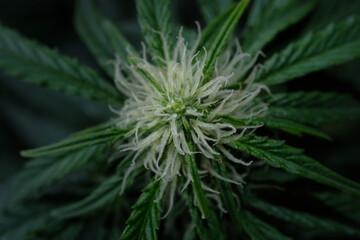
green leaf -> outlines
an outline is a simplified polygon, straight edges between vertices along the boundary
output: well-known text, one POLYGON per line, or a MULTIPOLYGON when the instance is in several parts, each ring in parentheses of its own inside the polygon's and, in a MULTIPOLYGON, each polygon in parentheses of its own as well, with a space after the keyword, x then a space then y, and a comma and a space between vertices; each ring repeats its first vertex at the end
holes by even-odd
POLYGON ((184 195, 187 201, 191 218, 193 223, 196 228, 196 230, 198 237, 202 240, 220 240, 218 239, 224 240, 226 239, 226 235, 222 229, 222 227, 217 219, 217 217, 214 212, 210 209, 209 210, 209 218, 207 219, 204 218, 202 212, 201 214, 201 209, 199 212, 199 207, 195 205, 195 200, 192 190, 191 192, 189 188, 184 191, 184 195))
POLYGON ((114 126, 114 125, 120 120, 115 118, 109 121, 102 123, 99 124, 91 127, 89 127, 85 129, 71 134, 70 137, 78 137, 87 135, 93 133, 99 133, 105 131, 110 128, 114 126))
POLYGON ((260 137, 251 135, 240 138, 238 141, 229 144, 227 144, 233 148, 246 152, 260 159, 265 161, 272 166, 277 168, 280 167, 289 172, 295 174, 308 178, 317 182, 335 187, 342 191, 359 196, 360 196, 360 184, 352 181, 336 173, 322 165, 316 161, 302 154, 302 150, 284 144, 284 141, 273 140, 266 137, 260 137))
POLYGON ((225 22, 221 27, 221 28, 211 34, 216 36, 209 49, 207 53, 206 65, 203 70, 205 79, 212 75, 217 57, 219 56, 226 45, 230 36, 239 20, 250 1, 251 0, 242 0, 237 4, 225 22))
MULTIPOLYGON (((282 1, 284 0, 272 0, 264 3, 264 1, 257 1, 261 3, 262 12, 258 13, 256 19, 253 19, 248 30, 244 35, 244 42, 243 47, 246 52, 254 53, 260 50, 269 42, 280 32, 290 26, 294 24, 306 16, 314 7, 317 1, 311 0, 300 1, 294 0, 282 1)), ((260 6, 255 6, 254 11, 259 11, 260 6)), ((251 16, 256 15, 256 13, 252 13, 251 16)))
POLYGON ((75 16, 75 27, 78 34, 96 58, 98 63, 107 72, 109 76, 113 77, 114 73, 114 66, 108 61, 115 59, 116 53, 124 61, 126 61, 128 53, 127 52, 127 47, 132 52, 136 53, 136 50, 132 46, 125 38, 114 23, 108 19, 99 11, 97 9, 92 0, 91 1, 85 0, 78 0, 77 2, 75 16))
POLYGON ((265 125, 271 128, 279 129, 294 135, 300 136, 304 133, 315 136, 323 138, 331 141, 331 137, 324 133, 316 129, 295 122, 290 120, 278 118, 268 117, 264 117, 263 120, 265 125))
POLYGON ((228 117, 226 117, 218 116, 221 118, 225 121, 232 124, 236 126, 243 126, 260 125, 264 125, 271 128, 279 129, 281 130, 297 136, 302 136, 303 132, 304 133, 319 137, 329 140, 331 140, 331 137, 324 133, 318 130, 290 120, 279 118, 268 117, 258 118, 252 118, 251 121, 247 120, 239 120, 228 117))
POLYGON ((115 176, 108 179, 99 185, 90 195, 78 202, 73 203, 67 206, 52 211, 52 215, 59 218, 70 218, 76 216, 84 215, 90 213, 110 204, 115 201, 117 197, 119 197, 120 190, 122 185, 123 178, 119 176, 115 176))
POLYGON ((117 105, 121 104, 120 96, 114 87, 108 83, 97 74, 97 72, 80 63, 75 59, 60 55, 56 50, 52 50, 33 41, 28 40, 17 33, 1 25, 0 26, 0 67, 5 73, 23 80, 41 85, 48 88, 72 95, 78 96, 89 99, 99 101, 104 103, 117 105))
POLYGON ((318 30, 327 26, 328 23, 331 22, 337 23, 345 19, 349 16, 360 13, 360 2, 352 0, 334 0, 330 1, 326 0, 321 0, 315 10, 311 15, 308 20, 306 28, 305 27, 304 32, 308 32, 310 30, 318 30))
POLYGON ((258 72, 257 80, 265 84, 270 85, 279 84, 304 75, 308 73, 326 68, 330 66, 340 64, 360 56, 360 17, 356 16, 352 16, 336 25, 330 24, 324 29, 314 34, 310 33, 298 41, 291 44, 279 53, 273 55, 270 59, 265 62, 263 69, 258 72))
POLYGON ((211 1, 203 0, 199 0, 197 1, 201 12, 207 23, 211 23, 214 19, 229 8, 232 5, 233 1, 234 0, 215 0, 211 1))
POLYGON ((30 194, 34 193, 41 188, 49 186, 55 182, 60 180, 64 177, 70 174, 75 172, 85 165, 91 160, 92 162, 104 156, 102 154, 107 146, 103 145, 95 145, 97 146, 87 147, 66 155, 58 157, 46 159, 35 159, 29 162, 21 172, 19 173, 15 187, 14 196, 15 200, 19 200, 25 197, 30 194))
POLYGON ((264 168, 255 169, 251 171, 249 176, 248 177, 249 181, 267 181, 265 182, 273 181, 273 182, 282 184, 285 183, 298 179, 298 176, 278 169, 267 167, 262 167, 264 168))
POLYGON ((237 4, 238 3, 233 3, 232 5, 225 10, 222 14, 218 15, 214 21, 213 21, 208 25, 206 27, 202 32, 201 34, 201 38, 197 51, 201 51, 204 47, 208 50, 211 46, 211 45, 217 36, 217 35, 213 33, 217 32, 224 24, 224 23, 229 15, 229 13, 230 15, 237 4))
POLYGON ((148 240, 153 240, 158 239, 156 230, 157 231, 159 227, 160 217, 161 208, 160 201, 154 201, 158 199, 161 185, 161 181, 152 181, 143 191, 136 203, 133 207, 134 209, 131 215, 127 221, 127 225, 121 236, 120 240, 125 240, 129 239, 134 240, 141 240, 139 239, 148 240))
POLYGON ((109 118, 114 115, 106 105, 73 97, 53 91, 47 89, 41 88, 34 84, 25 83, 21 81, 15 81, 11 78, 4 77, 0 79, 2 91, 8 96, 3 102, 7 102, 2 107, 3 116, 12 118, 11 122, 20 128, 21 122, 25 124, 31 133, 26 137, 26 130, 17 129, 21 132, 22 139, 30 139, 28 145, 33 146, 43 145, 61 138, 72 132, 74 128, 77 129, 84 126, 84 121, 88 125, 92 125, 109 118), (49 129, 45 126, 53 126, 58 129, 49 129), (65 134, 64 127, 68 129, 69 133, 65 134), (14 111, 19 112, 19 114, 13 114, 14 111), (95 115, 94 112, 100 113, 95 115))
MULTIPOLYGON (((187 154, 185 157, 187 165, 188 165, 190 169, 190 173, 193 179, 192 184, 197 201, 202 214, 204 218, 209 218, 210 212, 205 194, 202 188, 202 186, 198 172, 198 168, 195 159, 195 155, 193 154, 187 154)), ((193 145, 191 151, 194 148, 193 145)), ((189 144, 190 146, 193 144, 189 144)))
MULTIPOLYGON (((161 86, 157 81, 152 75, 151 73, 147 71, 142 69, 143 68, 136 68, 136 70, 144 79, 144 80, 148 82, 160 92, 160 93, 165 91, 161 88, 161 86)), ((138 62, 136 58, 130 57, 129 56, 128 60, 133 66, 137 66, 138 64, 138 62)))
POLYGON ((75 136, 57 143, 42 147, 34 149, 26 150, 20 152, 23 157, 39 157, 64 153, 77 150, 86 147, 88 147, 104 143, 112 143, 118 140, 123 138, 127 131, 128 130, 123 130, 116 127, 111 127, 103 131, 90 132, 86 134, 80 134, 79 136, 75 136))
POLYGON ((240 217, 242 220, 242 226, 246 232, 251 238, 253 240, 290 240, 291 238, 285 236, 279 232, 274 228, 255 216, 249 212, 244 210, 242 211, 241 212, 240 217))
POLYGON ((302 92, 284 93, 276 94, 263 98, 263 101, 268 103, 269 105, 268 115, 277 118, 282 118, 291 120, 305 124, 314 125, 320 125, 329 122, 358 119, 360 118, 360 103, 348 95, 329 92, 330 93, 324 93, 316 91, 310 92, 302 92))
POLYGON ((249 28, 252 28, 256 26, 264 13, 264 10, 271 4, 269 3, 273 0, 263 0, 261 1, 253 1, 248 15, 244 32, 248 31, 249 28))
MULTIPOLYGON (((89 195, 83 199, 79 201, 52 211, 52 215, 58 218, 71 218, 77 216, 88 214, 102 208, 110 205, 119 198, 122 189, 125 172, 130 166, 134 154, 129 154, 126 158, 122 160, 118 167, 118 173, 114 176, 108 179, 103 182, 89 195)), ((132 185, 138 175, 142 172, 143 168, 134 170, 127 178, 125 188, 126 188, 132 185)))
MULTIPOLYGON (((241 225, 241 221, 239 213, 239 208, 236 204, 236 201, 233 195, 233 191, 231 186, 229 182, 217 179, 217 181, 221 191, 221 196, 223 200, 224 205, 230 216, 233 222, 239 225, 240 226, 241 225)), ((225 178, 229 178, 228 175, 227 171, 224 164, 216 161, 214 163, 214 167, 218 174, 223 177, 225 178)), ((241 228, 237 230, 241 231, 241 228)))
POLYGON ((210 231, 208 230, 204 220, 202 219, 201 214, 198 210, 194 203, 194 198, 189 188, 184 191, 184 195, 187 201, 188 206, 191 217, 192 220, 194 225, 196 226, 196 230, 197 234, 201 240, 206 240, 211 239, 209 235, 210 235, 210 231))
POLYGON ((310 228, 318 230, 322 230, 325 232, 337 232, 346 234, 351 235, 360 236, 360 230, 347 226, 330 219, 324 218, 320 218, 304 212, 300 212, 296 211, 280 206, 275 205, 259 199, 254 196, 247 200, 251 206, 264 212, 269 215, 284 221, 286 223, 291 223, 296 225, 297 227, 310 228))
MULTIPOLYGON (((192 184, 195 196, 197 203, 202 215, 202 217, 206 219, 209 226, 210 235, 215 239, 223 239, 226 237, 222 231, 221 226, 216 216, 210 207, 207 199, 204 192, 198 171, 198 168, 196 163, 195 154, 186 154, 185 157, 186 164, 189 166, 192 179, 192 184)), ((191 152, 196 152, 195 146, 194 146, 193 142, 188 142, 188 145, 191 152)), ((194 219, 195 223, 198 220, 194 219)), ((192 213, 193 215, 196 213, 192 213)))
POLYGON ((138 13, 138 19, 144 36, 147 44, 154 57, 156 56, 162 59, 153 59, 159 64, 163 64, 163 61, 168 61, 171 56, 167 56, 170 54, 172 47, 171 15, 170 4, 170 0, 137 0, 136 5, 138 13))
POLYGON ((317 199, 321 201, 326 205, 333 208, 336 211, 345 216, 359 223, 360 223, 360 202, 358 198, 348 195, 343 194, 339 194, 335 192, 319 192, 313 194, 317 199))

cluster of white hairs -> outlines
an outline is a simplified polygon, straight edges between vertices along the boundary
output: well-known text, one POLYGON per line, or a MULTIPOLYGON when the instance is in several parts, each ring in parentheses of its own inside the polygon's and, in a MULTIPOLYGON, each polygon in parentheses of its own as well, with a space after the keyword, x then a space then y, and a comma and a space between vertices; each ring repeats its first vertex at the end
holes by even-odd
MULTIPOLYGON (((237 164, 248 165, 252 162, 246 162, 233 156, 224 145, 241 137, 247 129, 253 129, 260 126, 244 126, 238 127, 223 121, 221 116, 228 116, 243 120, 249 120, 267 110, 266 104, 257 104, 253 101, 262 89, 268 90, 263 84, 254 83, 256 67, 252 68, 258 56, 253 57, 243 52, 237 42, 231 47, 237 49, 234 55, 231 50, 227 50, 217 61, 214 74, 206 81, 203 72, 207 57, 206 50, 197 51, 201 36, 200 30, 197 38, 190 49, 182 36, 181 29, 172 52, 168 51, 164 41, 164 58, 157 57, 156 60, 164 64, 158 66, 147 60, 147 54, 144 44, 142 57, 131 56, 133 64, 123 66, 118 58, 114 63, 115 69, 115 82, 118 89, 121 93, 128 97, 120 111, 114 110, 119 116, 118 128, 134 128, 126 134, 130 141, 120 144, 120 151, 136 151, 132 166, 128 170, 125 177, 134 169, 142 165, 154 172, 158 180, 162 180, 161 197, 168 183, 172 181, 170 194, 172 199, 175 192, 177 176, 185 176, 187 180, 183 190, 192 180, 188 166, 181 161, 183 155, 199 153, 203 162, 213 160, 215 156, 221 156, 237 164), (229 84, 237 83, 241 79, 244 87, 239 90, 232 90, 224 88, 229 84), (195 151, 190 150, 187 141, 192 141, 196 147, 195 151), (126 77, 122 71, 126 70, 126 77)), ((200 170, 200 174, 210 174, 215 177, 238 184, 243 184, 242 180, 237 181, 225 178, 205 166, 204 170, 200 170)), ((204 190, 208 192, 211 198, 218 199, 217 192, 203 183, 204 190)), ((170 199, 170 210, 172 203, 170 199)))

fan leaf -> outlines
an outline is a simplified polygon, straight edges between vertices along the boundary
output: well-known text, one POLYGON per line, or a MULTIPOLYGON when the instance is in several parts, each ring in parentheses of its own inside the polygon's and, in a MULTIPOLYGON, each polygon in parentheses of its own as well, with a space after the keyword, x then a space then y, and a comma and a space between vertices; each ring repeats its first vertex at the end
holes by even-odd
MULTIPOLYGON (((234 193, 230 184, 231 183, 221 180, 217 179, 221 192, 221 196, 223 200, 225 206, 233 222, 238 224, 239 226, 241 225, 241 221, 239 213, 239 208, 240 207, 236 206, 236 201, 233 195, 234 193)), ((229 178, 228 175, 227 171, 223 163, 215 162, 214 165, 215 169, 218 173, 220 175, 225 178, 229 178)), ((240 228, 239 231, 241 230, 240 228)))
POLYGON ((311 92, 304 92, 285 93, 275 94, 271 96, 267 96, 262 100, 269 104, 268 116, 271 116, 277 118, 283 118, 305 124, 314 125, 319 125, 325 123, 347 120, 360 119, 360 103, 348 95, 329 92, 330 93, 324 93, 315 91, 311 92))
POLYGON ((251 206, 262 211, 271 216, 282 220, 287 223, 291 223, 297 225, 295 226, 306 228, 326 231, 327 232, 338 232, 350 235, 360 236, 360 231, 356 229, 342 224, 330 219, 324 218, 320 218, 304 212, 300 212, 288 209, 284 207, 275 205, 261 200, 253 196, 248 201, 251 206))
MULTIPOLYGON (((251 0, 243 0, 236 4, 233 10, 227 18, 224 24, 218 29, 211 34, 215 37, 207 53, 206 65, 203 70, 204 75, 205 79, 211 76, 213 73, 214 68, 217 57, 219 56, 226 45, 230 36, 235 28, 235 27, 246 8, 250 1, 251 0)), ((211 39, 211 36, 208 37, 211 39)))
POLYGON ((279 129, 281 130, 298 136, 302 136, 303 133, 323 138, 331 141, 331 137, 324 133, 316 129, 295 122, 290 120, 278 118, 268 117, 267 117, 263 119, 265 125, 271 128, 279 129))
POLYGON ((57 143, 42 147, 28 150, 21 151, 21 155, 24 157, 30 157, 32 158, 59 154, 74 151, 81 148, 88 147, 104 143, 112 143, 118 140, 123 138, 127 131, 128 130, 124 130, 114 127, 110 127, 103 131, 99 131, 91 132, 80 134, 57 143))
POLYGON ((316 161, 302 154, 302 150, 284 144, 284 141, 273 140, 266 137, 260 137, 251 135, 240 138, 238 141, 228 144, 233 148, 246 152, 260 159, 265 161, 272 166, 277 168, 280 167, 289 172, 295 174, 297 174, 303 177, 308 178, 317 182, 335 187, 342 191, 359 196, 360 196, 360 184, 352 181, 336 173, 322 165, 316 161))
POLYGON ((200 8, 200 10, 207 23, 210 23, 218 16, 225 11, 232 5, 233 1, 234 0, 217 0, 211 1, 203 0, 199 0, 197 1, 200 8))
POLYGON ((277 183, 282 184, 293 181, 299 178, 298 176, 281 170, 282 169, 277 169, 269 167, 264 168, 256 169, 255 169, 251 171, 249 177, 248 176, 249 181, 264 181, 277 183))
POLYGON ((331 141, 331 137, 324 133, 318 130, 290 120, 279 118, 270 117, 256 118, 251 119, 251 121, 247 120, 240 120, 228 117, 218 116, 221 118, 225 121, 232 124, 236 126, 243 126, 260 125, 264 125, 270 128, 273 128, 281 130, 297 136, 302 136, 303 133, 323 138, 331 141))
POLYGON ((136 5, 138 13, 138 20, 140 24, 142 31, 146 41, 147 45, 152 53, 152 55, 161 58, 161 60, 157 58, 153 59, 160 65, 164 64, 163 61, 168 61, 171 56, 169 56, 172 48, 172 42, 171 19, 170 0, 137 0, 136 5))
POLYGON ((121 236, 120 240, 153 240, 158 239, 157 234, 157 229, 159 228, 160 216, 161 208, 160 201, 156 201, 159 196, 161 181, 152 181, 143 191, 141 195, 138 199, 136 203, 133 207, 134 209, 131 215, 127 221, 127 225, 121 236))
POLYGON ((282 51, 273 55, 270 59, 265 62, 264 67, 259 73, 257 77, 257 80, 267 85, 273 85, 283 83, 311 72, 323 69, 333 65, 341 64, 360 56, 360 16, 352 16, 338 24, 330 24, 324 29, 314 34, 310 33, 296 42, 292 43, 282 51))
POLYGON ((93 2, 94 1, 82 0, 77 1, 75 16, 75 28, 78 34, 85 43, 91 52, 95 57, 100 66, 106 71, 109 76, 113 77, 114 73, 114 68, 109 61, 115 59, 116 53, 125 62, 128 54, 127 49, 128 47, 131 52, 136 53, 136 51, 132 46, 125 38, 119 30, 116 25, 104 16, 97 9, 93 2))
POLYGON ((52 158, 42 159, 35 159, 29 162, 17 177, 18 181, 15 186, 16 189, 14 197, 17 201, 31 194, 44 187, 49 186, 55 182, 60 180, 66 176, 79 170, 91 160, 92 162, 103 157, 103 153, 107 146, 103 145, 98 145, 84 148, 64 156, 52 158))
POLYGON ((198 168, 196 164, 195 157, 193 154, 187 154, 186 157, 186 161, 190 169, 190 171, 193 181, 192 183, 194 191, 199 207, 204 218, 209 218, 210 212, 205 194, 202 188, 202 186, 198 172, 198 168))
POLYGON ((255 20, 253 17, 249 23, 249 28, 244 35, 244 42, 243 47, 245 51, 253 53, 260 50, 280 32, 290 26, 294 24, 306 16, 314 7, 317 1, 309 0, 300 2, 295 0, 284 1, 280 0, 274 0, 270 1, 257 1, 256 5, 263 5, 254 7, 250 16, 257 16, 255 20))
POLYGON ((58 218, 71 218, 77 216, 88 214, 104 207, 111 205, 119 196, 123 187, 123 183, 125 184, 125 189, 133 184, 136 177, 142 172, 142 168, 134 170, 126 179, 126 182, 124 183, 124 173, 130 166, 132 158, 135 154, 129 154, 126 158, 122 160, 117 169, 118 173, 114 176, 106 180, 93 190, 90 195, 79 201, 52 211, 52 215, 58 218))
POLYGON ((314 193, 313 196, 321 201, 326 205, 334 209, 341 214, 355 221, 360 224, 360 202, 358 198, 348 195, 341 194, 343 195, 341 195, 335 192, 317 192, 319 193, 314 193))
POLYGON ((240 217, 242 220, 242 226, 247 234, 251 237, 252 240, 290 240, 291 238, 285 236, 279 232, 271 226, 247 211, 243 210, 244 211, 241 211, 240 217))
POLYGON ((216 37, 216 35, 212 33, 216 32, 219 28, 221 28, 229 15, 233 10, 237 3, 233 3, 230 7, 227 8, 224 12, 219 15, 208 25, 206 27, 202 32, 200 42, 197 51, 201 51, 204 47, 208 50, 216 37))
MULTIPOLYGON (((196 163, 195 154, 187 154, 185 157, 186 164, 189 166, 190 172, 192 178, 192 182, 193 190, 197 204, 201 212, 203 218, 207 219, 208 229, 211 233, 211 237, 214 239, 224 239, 225 237, 220 224, 215 214, 211 209, 208 201, 205 195, 200 178, 198 171, 198 168, 196 163)), ((192 142, 188 142, 188 145, 191 152, 195 152, 195 148, 192 142)), ((192 216, 195 218, 194 221, 195 222, 199 221, 197 213, 191 212, 192 216)), ((199 228, 198 231, 200 233, 203 231, 199 228)), ((194 211, 196 210, 191 210, 194 211)))
POLYGON ((360 13, 360 2, 351 0, 334 0, 330 1, 326 0, 320 0, 318 5, 314 11, 309 18, 306 28, 305 27, 304 32, 308 32, 310 30, 318 30, 323 28, 327 26, 330 21, 336 23, 346 19, 349 16, 360 13))
POLYGON ((116 89, 99 76, 97 72, 82 64, 76 60, 59 54, 56 50, 52 50, 33 41, 27 39, 12 30, 0 25, 0 67, 5 73, 31 83, 35 83, 53 90, 56 90, 64 93, 102 102, 108 104, 120 105, 122 101, 116 89))
POLYGON ((193 223, 196 227, 196 231, 198 236, 201 240, 206 240, 211 239, 209 235, 210 235, 210 231, 208 231, 204 221, 201 216, 201 214, 198 210, 194 203, 194 199, 191 193, 192 193, 189 189, 189 188, 184 191, 184 195, 187 201, 191 218, 192 218, 193 223))

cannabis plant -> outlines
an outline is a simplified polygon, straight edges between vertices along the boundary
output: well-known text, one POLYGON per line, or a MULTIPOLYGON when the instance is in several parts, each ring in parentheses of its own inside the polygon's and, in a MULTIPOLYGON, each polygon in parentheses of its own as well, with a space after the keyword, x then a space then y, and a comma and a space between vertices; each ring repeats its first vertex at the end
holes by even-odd
POLYGON ((6 193, 7 202, 2 210, 0 224, 0 239, 199 239, 276 239, 353 238, 360 237, 359 184, 337 173, 305 154, 302 149, 288 145, 283 138, 302 145, 291 136, 311 135, 326 141, 332 138, 325 132, 330 123, 360 118, 360 103, 349 95, 332 92, 293 90, 290 80, 300 81, 303 89, 317 81, 318 77, 309 73, 338 65, 360 56, 360 15, 356 15, 355 2, 332 1, 333 9, 329 6, 330 2, 285 0, 197 1, 203 17, 189 26, 184 26, 171 17, 171 4, 169 0, 136 0, 138 22, 144 38, 141 49, 137 48, 138 43, 130 43, 114 23, 103 15, 91 1, 79 0, 76 5, 75 28, 104 71, 100 72, 31 40, 4 26, 0 25, 0 66, 4 74, 54 90, 107 104, 111 116, 107 121, 73 134, 59 142, 33 149, 20 151, 21 156, 29 159, 25 166, 12 180, 12 186, 6 193), (283 32, 290 25, 293 32, 283 32))

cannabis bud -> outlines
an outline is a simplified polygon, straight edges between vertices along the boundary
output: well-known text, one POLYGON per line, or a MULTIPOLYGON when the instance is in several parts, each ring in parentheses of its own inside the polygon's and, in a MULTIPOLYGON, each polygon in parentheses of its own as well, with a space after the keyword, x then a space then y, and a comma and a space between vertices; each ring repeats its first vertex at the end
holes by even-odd
MULTIPOLYGON (((130 64, 125 67, 129 74, 125 76, 121 71, 122 64, 118 58, 114 63, 115 69, 115 82, 119 91, 128 97, 120 111, 113 109, 119 116, 120 121, 116 124, 120 129, 133 128, 126 135, 129 140, 118 147, 122 151, 136 151, 132 165, 128 171, 127 175, 136 168, 142 166, 153 171, 157 179, 163 181, 162 188, 164 192, 168 182, 172 181, 176 176, 183 176, 187 178, 184 188, 193 180, 188 167, 183 161, 183 155, 198 153, 202 156, 200 164, 203 168, 202 174, 210 174, 224 180, 224 178, 211 169, 209 162, 219 159, 221 154, 234 163, 248 166, 252 162, 246 162, 233 156, 223 144, 231 142, 243 136, 248 129, 256 129, 262 125, 254 125, 236 126, 223 120, 224 116, 246 121, 265 112, 268 108, 265 104, 254 100, 263 89, 268 90, 265 85, 254 82, 257 67, 253 67, 258 54, 252 60, 250 55, 242 52, 241 48, 237 41, 220 57, 215 66, 214 74, 208 77, 203 74, 207 59, 207 52, 205 48, 200 51, 201 28, 195 42, 188 47, 189 43, 184 40, 180 30, 175 47, 172 52, 164 48, 165 58, 153 57, 161 64, 156 65, 147 59, 147 52, 143 44, 143 57, 130 56, 130 64), (227 89, 228 85, 239 81, 244 87, 237 90, 227 89), (231 55, 231 49, 235 47, 235 54, 231 55), (189 142, 196 147, 189 146, 189 142)), ((236 181, 229 179, 227 180, 241 185, 244 180, 236 181)), ((204 190, 214 191, 203 183, 204 190)), ((163 37, 162 33, 158 33, 163 37)))

